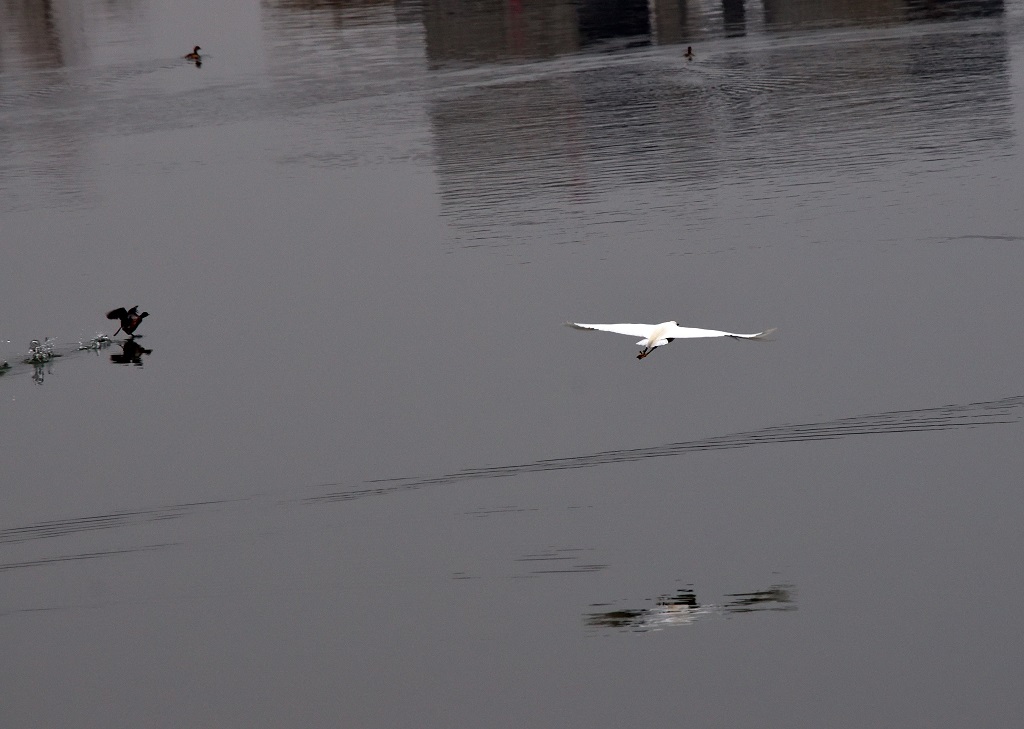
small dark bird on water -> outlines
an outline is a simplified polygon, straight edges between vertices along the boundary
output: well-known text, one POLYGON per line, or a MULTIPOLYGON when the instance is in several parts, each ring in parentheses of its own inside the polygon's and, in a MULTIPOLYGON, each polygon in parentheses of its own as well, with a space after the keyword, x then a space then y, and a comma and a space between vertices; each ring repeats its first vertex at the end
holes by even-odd
POLYGON ((688 46, 686 51, 683 56, 688 60, 692 60, 695 56, 693 51, 692 46, 688 46))
POLYGON ((138 313, 138 307, 137 305, 128 310, 122 307, 111 311, 106 314, 106 318, 113 320, 117 318, 120 322, 120 326, 113 336, 116 336, 118 332, 122 330, 127 334, 131 336, 141 323, 143 319, 149 315, 148 312, 138 313))
POLYGON ((200 61, 201 59, 200 55, 198 52, 202 49, 198 46, 195 46, 192 52, 184 56, 185 59, 193 61, 200 61))

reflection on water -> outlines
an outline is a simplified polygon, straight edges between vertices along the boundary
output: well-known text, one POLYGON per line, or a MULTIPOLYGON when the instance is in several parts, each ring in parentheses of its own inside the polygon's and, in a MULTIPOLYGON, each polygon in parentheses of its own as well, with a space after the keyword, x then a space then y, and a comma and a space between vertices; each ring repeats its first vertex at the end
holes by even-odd
POLYGON ((653 216, 669 216, 690 227, 715 220, 723 188, 757 184, 757 197, 748 202, 754 216, 770 216, 779 201, 797 195, 805 204, 836 205, 834 183, 885 180, 894 198, 903 191, 891 182, 892 166, 906 172, 908 181, 923 171, 952 170, 978 157, 1009 154, 1014 133, 1007 38, 999 24, 985 24, 970 34, 929 33, 854 37, 842 44, 795 39, 701 54, 692 64, 679 57, 627 55, 593 68, 581 65, 540 69, 529 78, 517 78, 440 96, 431 105, 430 114, 444 210, 465 245, 505 246, 536 238, 549 242, 581 242, 608 234, 609 224, 641 226, 653 216))
MULTIPOLYGON (((411 0, 263 0, 275 32, 270 39, 281 50, 295 50, 295 39, 305 53, 330 54, 332 46, 355 29, 414 22, 422 26, 426 55, 434 68, 453 62, 474 63, 523 58, 547 58, 591 48, 624 48, 638 45, 691 43, 714 38, 738 37, 756 31, 790 31, 801 28, 889 24, 913 21, 997 16, 1004 12, 1004 0, 769 0, 748 6, 747 0, 724 0, 708 3, 691 0, 543 0, 528 3, 517 0, 411 0), (303 18, 301 39, 293 33, 298 26, 284 17, 303 18)), ((0 32, 0 73, 10 67, 57 68, 82 64, 86 59, 86 21, 91 14, 113 20, 136 11, 131 2, 78 3, 67 0, 43 0, 32 3, 5 3, 0 32)))
POLYGON ((66 105, 79 103, 81 86, 71 81, 65 69, 86 62, 85 13, 82 4, 73 0, 41 0, 37 2, 4 2, 0 7, 0 190, 8 200, 3 207, 13 206, 13 200, 26 195, 25 186, 37 181, 67 204, 81 204, 82 138, 82 131, 77 125, 64 123, 59 110, 66 105), (2 112, 15 102, 19 109, 46 109, 49 113, 35 120, 28 135, 21 137, 6 123, 2 112), (31 70, 35 72, 19 78, 10 71, 31 70), (37 175, 32 168, 38 165, 43 168, 37 175), (20 83, 28 82, 26 88, 19 88, 20 83))
POLYGON ((837 0, 767 0, 754 10, 762 15, 754 19, 744 0, 723 0, 711 4, 689 0, 579 0, 575 2, 553 0, 525 3, 518 0, 428 0, 423 7, 427 54, 433 67, 454 63, 478 63, 527 58, 548 58, 594 48, 619 49, 651 44, 665 45, 695 42, 712 38, 741 37, 761 26, 768 32, 808 28, 865 25, 883 25, 920 20, 985 17, 1002 14, 1003 0, 863 0, 856 2, 837 0))
MULTIPOLYGON (((482 2, 469 2, 465 0, 428 0, 423 8, 427 55, 434 68, 453 63, 481 63, 516 58, 547 58, 575 52, 598 45, 611 48, 650 44, 658 27, 655 18, 662 5, 674 12, 678 24, 681 14, 671 2, 650 4, 644 0, 592 0, 581 2, 566 2, 559 0, 526 3, 515 0, 486 0, 482 2)), ((680 37, 678 27, 669 29, 664 21, 661 26, 668 37, 680 37)))
POLYGON ((111 354, 110 358, 113 363, 120 364, 142 366, 142 356, 151 354, 153 349, 145 349, 134 339, 129 339, 120 343, 123 351, 119 354, 111 354))
POLYGON ((391 79, 401 78, 406 82, 422 64, 422 15, 419 3, 370 1, 355 2, 265 0, 262 5, 267 33, 268 52, 276 59, 269 73, 281 83, 276 92, 290 96, 301 107, 314 103, 333 103, 342 98, 350 98, 357 89, 373 87, 378 90, 391 79))
POLYGON ((700 604, 694 591, 688 588, 681 589, 672 594, 660 596, 652 607, 629 609, 616 609, 588 614, 584 622, 590 627, 642 632, 693 624, 697 619, 708 616, 726 616, 745 613, 769 611, 793 611, 797 609, 793 595, 794 589, 791 584, 773 585, 766 589, 747 593, 739 593, 724 595, 729 599, 720 604, 700 604))
MULTIPOLYGON (((595 550, 591 547, 555 547, 551 546, 525 554, 515 559, 517 569, 509 576, 514 579, 533 578, 556 575, 584 574, 603 571, 608 568, 609 564, 592 561, 591 555, 595 550)), ((463 580, 476 579, 480 576, 460 571, 452 573, 452 579, 463 580)), ((536 511, 536 509, 500 509, 490 513, 507 513, 513 511, 536 511)))
POLYGON ((35 2, 4 2, 0 10, 0 74, 11 66, 22 65, 37 69, 58 68, 79 63, 84 60, 84 42, 83 34, 84 12, 81 3, 70 0, 39 0, 35 2))
MULTIPOLYGON (((433 156, 446 215, 467 245, 507 245, 509 229, 518 241, 541 236, 547 242, 580 241, 600 233, 602 225, 662 212, 698 223, 714 216, 717 189, 754 180, 766 184, 765 215, 776 198, 799 193, 810 201, 829 195, 836 176, 870 177, 890 162, 915 170, 925 164, 953 167, 974 154, 999 154, 1011 137, 1007 40, 999 18, 962 34, 941 32, 945 24, 922 25, 920 32, 890 33, 884 27, 839 43, 788 36, 767 41, 772 29, 815 26, 825 17, 856 25, 883 18, 887 24, 933 15, 961 17, 1001 14, 999 2, 852 2, 766 3, 755 10, 738 0, 717 3, 617 0, 522 2, 300 2, 265 0, 263 10, 271 83, 153 91, 167 70, 184 64, 156 58, 129 66, 0 77, 0 212, 51 198, 59 208, 89 206, 82 151, 93 137, 288 115, 357 98, 419 91, 427 95, 433 156), (697 48, 696 62, 667 52, 579 55, 594 44, 678 43, 738 35, 747 39, 697 48), (504 59, 561 57, 572 52, 572 63, 528 64, 511 74, 479 64, 504 59), (617 210, 602 205, 609 194, 626 194, 617 210)), ((0 59, 45 59, 45 66, 64 69, 66 38, 83 33, 80 25, 55 21, 68 10, 64 1, 20 10, 0 34, 19 41, 0 48, 0 59)), ((350 163, 375 143, 378 126, 362 128, 358 110, 340 110, 319 120, 318 146, 281 150, 282 161, 350 163)), ((420 114, 400 116, 391 108, 379 123, 414 125, 419 136, 420 114)), ((405 158, 431 155, 429 150, 401 149, 405 158)))
POLYGON ((444 485, 486 478, 498 478, 530 473, 594 467, 609 464, 632 462, 653 458, 673 457, 695 452, 731 449, 773 444, 804 443, 870 435, 880 435, 953 430, 984 426, 1020 423, 1024 394, 998 400, 923 409, 886 412, 870 415, 842 418, 830 421, 774 426, 763 429, 643 448, 616 450, 509 465, 465 469, 435 477, 382 479, 377 485, 327 493, 304 498, 304 502, 312 504, 356 499, 437 485, 444 485))

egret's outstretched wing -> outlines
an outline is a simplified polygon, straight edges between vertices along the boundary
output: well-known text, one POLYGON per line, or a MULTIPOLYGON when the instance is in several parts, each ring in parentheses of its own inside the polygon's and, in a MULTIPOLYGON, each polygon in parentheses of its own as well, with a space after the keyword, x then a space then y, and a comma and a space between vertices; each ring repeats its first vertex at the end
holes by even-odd
POLYGON ((722 331, 677 326, 671 331, 666 333, 667 337, 672 339, 677 338, 727 337, 750 339, 763 339, 767 337, 775 331, 775 329, 769 329, 758 333, 750 334, 735 333, 722 331))
POLYGON ((568 322, 565 324, 572 328, 583 330, 590 330, 605 331, 643 338, 647 338, 655 328, 656 325, 623 323, 615 324, 587 324, 568 322))

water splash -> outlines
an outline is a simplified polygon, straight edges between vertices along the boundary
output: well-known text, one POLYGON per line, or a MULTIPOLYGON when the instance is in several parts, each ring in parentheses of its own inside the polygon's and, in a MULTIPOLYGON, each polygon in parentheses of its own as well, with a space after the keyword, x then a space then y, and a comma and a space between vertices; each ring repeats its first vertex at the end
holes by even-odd
POLYGON ((34 339, 30 343, 27 358, 24 360, 26 364, 43 364, 61 355, 55 351, 55 341, 47 336, 42 342, 34 339))
POLYGON ((99 351, 108 347, 112 344, 113 340, 109 335, 102 333, 98 333, 92 338, 85 341, 79 341, 78 350, 81 351, 86 350, 99 351))
POLYGON ((35 339, 31 341, 28 353, 24 363, 33 366, 32 380, 38 385, 42 385, 47 373, 46 365, 57 357, 62 356, 55 348, 55 341, 48 337, 41 342, 35 339))

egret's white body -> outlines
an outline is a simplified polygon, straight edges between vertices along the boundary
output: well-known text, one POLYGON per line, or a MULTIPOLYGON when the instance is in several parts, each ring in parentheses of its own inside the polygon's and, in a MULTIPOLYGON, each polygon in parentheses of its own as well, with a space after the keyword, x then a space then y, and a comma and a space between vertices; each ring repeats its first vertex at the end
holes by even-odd
POLYGON ((674 320, 653 325, 624 323, 616 324, 588 324, 568 322, 567 326, 578 329, 604 331, 642 337, 636 344, 642 348, 637 358, 641 360, 658 347, 680 338, 725 337, 748 339, 763 339, 776 330, 770 329, 752 334, 746 334, 679 326, 674 320))

